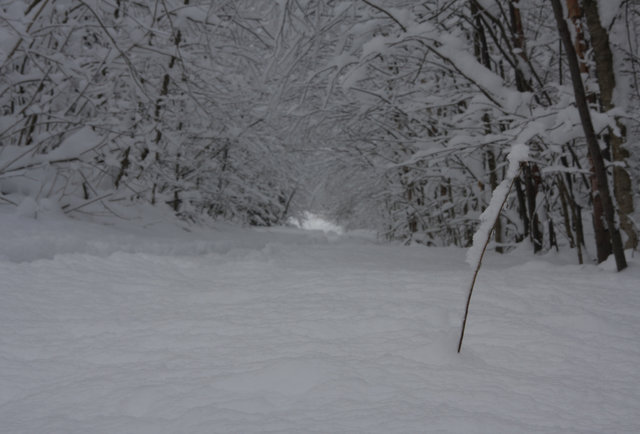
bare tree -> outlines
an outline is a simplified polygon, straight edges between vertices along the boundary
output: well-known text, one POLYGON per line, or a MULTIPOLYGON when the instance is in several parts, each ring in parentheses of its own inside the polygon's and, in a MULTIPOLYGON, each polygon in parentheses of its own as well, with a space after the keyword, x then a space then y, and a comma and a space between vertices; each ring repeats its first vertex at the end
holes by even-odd
POLYGON ((593 163, 598 189, 598 193, 602 202, 618 271, 622 270, 627 267, 620 235, 615 223, 615 212, 609 191, 607 175, 604 162, 593 126, 587 100, 582 81, 578 59, 564 15, 561 4, 559 0, 551 0, 557 24, 566 52, 571 74, 576 102, 588 147, 590 158, 593 163))

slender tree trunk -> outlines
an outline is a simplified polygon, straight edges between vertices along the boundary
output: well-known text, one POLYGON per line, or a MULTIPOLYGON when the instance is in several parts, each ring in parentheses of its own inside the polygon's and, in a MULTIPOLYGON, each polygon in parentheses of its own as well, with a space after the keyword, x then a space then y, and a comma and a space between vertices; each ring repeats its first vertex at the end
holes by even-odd
MULTIPOLYGON (((592 222, 594 229, 594 236, 596 244, 597 256, 598 263, 603 262, 612 252, 612 246, 610 240, 610 235, 607 230, 604 213, 604 207, 602 203, 602 199, 598 191, 598 185, 595 166, 591 155, 589 155, 590 179, 591 196, 593 207, 592 222)), ((573 46, 579 63, 579 70, 581 74, 589 74, 589 69, 586 60, 586 55, 588 48, 584 33, 583 22, 582 20, 583 12, 578 0, 566 0, 568 12, 568 17, 572 21, 575 32, 575 38, 573 46)), ((595 92, 587 91, 585 95, 588 104, 595 104, 596 100, 595 92)))
POLYGON ((566 233, 570 243, 570 248, 576 247, 576 245, 573 228, 571 226, 569 210, 570 207, 568 195, 566 191, 566 187, 563 180, 561 176, 558 176, 557 182, 564 224, 566 233))
POLYGON ((536 211, 536 200, 540 182, 539 181, 539 170, 535 164, 525 163, 524 168, 525 190, 526 194, 530 229, 529 236, 534 248, 534 253, 541 251, 543 246, 543 233, 540 229, 540 223, 538 215, 536 211))
POLYGON ((597 251, 597 262, 600 263, 604 262, 612 252, 612 246, 610 240, 610 235, 606 227, 605 214, 602 198, 599 193, 599 187, 595 165, 593 161, 593 157, 590 154, 589 158, 591 170, 590 177, 593 207, 593 218, 594 234, 597 251))
MULTIPOLYGON (((575 242, 579 263, 583 265, 583 256, 582 249, 584 245, 584 236, 582 228, 581 212, 580 208, 577 204, 573 195, 572 179, 570 173, 565 173, 564 179, 559 175, 557 184, 560 191, 560 195, 563 206, 563 212, 566 218, 565 222, 568 234, 575 234, 575 238, 570 235, 570 239, 575 242)), ((561 162, 565 167, 569 167, 566 157, 562 157, 561 162)))
MULTIPOLYGON (((526 45, 525 41, 524 30, 519 7, 519 0, 511 0, 509 4, 511 23, 511 31, 513 35, 513 45, 515 49, 519 50, 518 55, 524 63, 527 61, 526 45)), ((526 78, 521 68, 516 68, 516 83, 517 89, 521 92, 528 92, 532 90, 531 83, 526 78)))
MULTIPOLYGON (((470 3, 471 14, 475 24, 474 39, 474 53, 476 57, 487 69, 491 70, 491 60, 489 54, 488 46, 483 24, 480 18, 477 5, 473 0, 470 3)), ((498 179, 497 168, 495 153, 493 149, 488 149, 485 154, 490 187, 492 192, 497 187, 499 183, 498 179)), ((495 234, 495 241, 498 245, 495 250, 499 253, 504 253, 504 248, 500 245, 503 241, 503 233, 502 222, 499 215, 494 228, 495 234)), ((484 122, 485 134, 491 134, 491 120, 488 114, 484 114, 482 118, 484 122)))
MULTIPOLYGON (((491 189, 493 192, 498 185, 497 166, 496 161, 495 154, 492 149, 487 152, 487 167, 489 171, 489 174, 491 189)), ((500 253, 504 253, 504 249, 501 245, 503 242, 503 234, 502 221, 498 215, 494 228, 494 235, 495 241, 498 246, 496 248, 496 252, 500 253)))
MULTIPOLYGON (((160 128, 161 121, 161 111, 167 103, 167 97, 169 93, 169 88, 171 84, 171 77, 170 72, 176 64, 179 50, 182 39, 182 34, 179 29, 174 31, 173 35, 176 54, 171 56, 168 65, 168 69, 164 76, 159 96, 156 101, 155 108, 155 120, 157 124, 156 129, 155 143, 158 145, 162 138, 162 132, 160 128)), ((172 207, 175 212, 178 212, 183 201, 180 197, 180 190, 176 187, 173 192, 173 199, 166 202, 172 207)), ((181 176, 180 165, 180 153, 177 153, 174 171, 176 181, 179 181, 181 176)), ((179 123, 177 129, 179 132, 182 128, 182 123, 179 123)), ((189 4, 189 0, 183 0, 184 6, 189 4)))
POLYGON ((608 227, 618 272, 627 267, 620 234, 615 225, 615 212, 609 190, 607 175, 604 162, 594 130, 584 89, 577 55, 571 40, 571 35, 563 15, 563 10, 559 0, 551 0, 559 32, 565 48, 570 68, 576 102, 588 147, 595 171, 599 195, 601 199, 608 227))
MULTIPOLYGON (((539 172, 538 166, 533 163, 526 162, 522 171, 522 175, 524 182, 527 207, 528 207, 527 217, 525 221, 525 236, 529 236, 534 248, 534 252, 538 252, 542 250, 544 233, 540 228, 540 221, 536 208, 536 202, 539 183, 538 179, 533 179, 539 172)), ((518 52, 518 56, 523 64, 527 62, 526 42, 522 20, 520 12, 520 0, 510 0, 509 5, 511 31, 513 40, 513 46, 518 52)), ((516 87, 519 92, 532 92, 531 82, 527 80, 521 68, 517 67, 515 72, 516 76, 516 87)))
MULTIPOLYGON (((613 95, 616 84, 613 59, 608 32, 601 24, 597 1, 591 0, 583 0, 584 13, 591 40, 594 57, 602 111, 606 112, 614 108, 613 95)), ((608 142, 610 146, 613 161, 621 162, 623 166, 616 164, 613 168, 613 189, 618 208, 618 214, 620 221, 620 226, 627 236, 625 248, 636 248, 638 244, 638 236, 630 217, 634 210, 631 179, 625 167, 630 153, 623 146, 626 140, 626 132, 623 125, 617 120, 617 132, 610 130, 608 142)))
POLYGON ((515 179, 514 185, 516 189, 518 204, 518 208, 520 217, 523 222, 523 236, 519 241, 529 236, 530 224, 527 211, 525 194, 522 187, 519 177, 515 179))

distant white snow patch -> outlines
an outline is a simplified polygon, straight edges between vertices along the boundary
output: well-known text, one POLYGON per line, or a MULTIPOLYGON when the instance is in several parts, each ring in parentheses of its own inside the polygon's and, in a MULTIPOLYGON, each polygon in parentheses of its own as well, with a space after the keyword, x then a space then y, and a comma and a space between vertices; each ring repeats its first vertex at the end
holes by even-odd
POLYGON ((599 12, 601 23, 603 27, 608 28, 612 23, 618 13, 620 12, 622 4, 622 0, 606 0, 608 1, 599 0, 598 5, 599 12))
POLYGON ((338 234, 343 234, 344 230, 342 227, 330 221, 319 215, 306 211, 301 215, 303 216, 297 218, 293 217, 289 219, 289 223, 296 227, 307 230, 319 230, 326 233, 331 232, 338 234))
POLYGON ((97 146, 102 140, 90 127, 83 127, 69 136, 55 149, 48 154, 48 158, 51 160, 75 158, 97 146))

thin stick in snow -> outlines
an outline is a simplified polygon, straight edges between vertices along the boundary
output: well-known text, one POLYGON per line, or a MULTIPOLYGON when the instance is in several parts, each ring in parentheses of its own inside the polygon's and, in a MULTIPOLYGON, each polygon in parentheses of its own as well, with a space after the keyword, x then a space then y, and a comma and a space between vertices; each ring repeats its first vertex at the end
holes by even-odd
POLYGON ((487 208, 480 217, 480 225, 474 235, 472 246, 467 250, 466 261, 474 268, 474 272, 467 299, 460 337, 457 351, 460 353, 465 331, 471 298, 474 287, 481 265, 483 257, 488 245, 493 230, 510 192, 515 179, 518 175, 520 168, 520 164, 528 159, 529 148, 525 145, 521 144, 515 144, 511 149, 507 158, 509 161, 509 167, 506 175, 504 179, 496 188, 493 193, 489 204, 487 208))

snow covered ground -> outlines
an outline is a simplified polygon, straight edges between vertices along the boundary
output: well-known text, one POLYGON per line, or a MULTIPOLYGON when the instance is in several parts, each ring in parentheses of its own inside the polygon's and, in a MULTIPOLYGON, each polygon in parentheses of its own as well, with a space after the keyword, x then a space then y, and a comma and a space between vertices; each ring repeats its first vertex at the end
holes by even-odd
POLYGON ((0 216, 0 433, 589 433, 640 433, 640 260, 632 257, 630 268, 618 275, 611 264, 601 267, 572 265, 573 258, 552 255, 535 259, 521 252, 505 257, 489 254, 476 287, 462 354, 455 353, 470 273, 463 250, 381 245, 367 238, 290 229, 251 230, 222 225, 209 230, 183 231, 162 223, 144 228, 132 224, 111 227, 44 216, 36 220, 1 211, 0 216))

